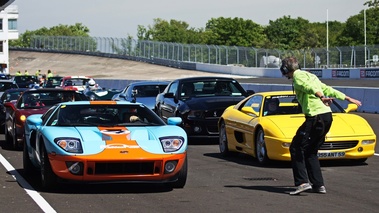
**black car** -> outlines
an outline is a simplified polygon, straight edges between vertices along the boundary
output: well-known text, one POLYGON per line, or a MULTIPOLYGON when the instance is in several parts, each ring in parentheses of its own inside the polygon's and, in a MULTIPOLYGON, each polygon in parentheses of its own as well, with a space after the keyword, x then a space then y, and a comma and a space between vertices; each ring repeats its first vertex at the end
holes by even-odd
POLYGON ((60 87, 61 83, 61 82, 63 78, 62 76, 53 76, 55 77, 50 77, 46 80, 44 82, 42 86, 44 88, 56 88, 60 87))
POLYGON ((157 95, 155 106, 155 112, 166 122, 168 117, 181 117, 183 121, 182 126, 187 133, 188 137, 196 137, 217 138, 219 135, 217 124, 220 117, 224 110, 229 106, 237 103, 249 95, 255 93, 252 91, 245 91, 238 81, 232 78, 222 77, 194 77, 190 78, 185 78, 177 79, 169 83, 163 92, 157 95))
POLYGON ((15 88, 19 88, 17 84, 13 81, 9 79, 0 79, 0 96, 1 96, 3 92, 9 89, 15 88))
POLYGON ((39 78, 33 75, 27 76, 23 75, 21 76, 14 76, 13 81, 17 84, 19 88, 29 88, 30 85, 34 84, 39 83, 39 78))

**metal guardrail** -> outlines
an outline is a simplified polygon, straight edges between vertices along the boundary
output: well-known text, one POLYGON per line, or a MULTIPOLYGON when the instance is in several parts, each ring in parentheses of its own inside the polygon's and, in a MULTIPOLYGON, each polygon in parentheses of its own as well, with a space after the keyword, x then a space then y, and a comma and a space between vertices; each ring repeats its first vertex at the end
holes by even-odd
MULTIPOLYGON (((303 68, 348 68, 371 67, 379 67, 378 59, 379 51, 379 45, 343 47, 319 48, 313 48, 301 50, 288 50, 284 51, 276 49, 262 49, 251 47, 225 46, 215 45, 187 44, 129 39, 125 38, 62 36, 34 36, 31 40, 29 49, 43 51, 52 51, 83 54, 143 61, 162 65, 178 67, 186 66, 191 63, 201 63, 227 65, 249 67, 259 67, 274 68, 279 66, 281 58, 289 56, 296 56, 303 68)), ((10 47, 13 49, 18 47, 10 47)))

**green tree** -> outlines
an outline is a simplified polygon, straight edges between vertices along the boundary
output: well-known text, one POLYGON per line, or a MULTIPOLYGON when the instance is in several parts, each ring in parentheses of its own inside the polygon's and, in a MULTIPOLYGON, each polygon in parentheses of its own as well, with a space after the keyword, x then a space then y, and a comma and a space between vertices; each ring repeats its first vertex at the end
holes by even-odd
POLYGON ((217 18, 213 18, 207 22, 205 30, 207 34, 207 44, 219 45, 234 46, 255 47, 260 48, 264 46, 267 41, 266 35, 264 33, 264 27, 257 24, 250 20, 245 20, 241 18, 226 18, 221 17, 217 18))
MULTIPOLYGON (((269 20, 269 24, 266 28, 266 34, 269 40, 273 45, 276 48, 284 50, 287 49, 301 49, 307 47, 307 43, 310 41, 308 36, 315 32, 312 30, 309 21, 299 17, 297 19, 293 19, 289 16, 284 16, 281 18, 279 18, 274 21, 269 20)), ((317 37, 312 38, 314 45, 318 45, 317 37)))
POLYGON ((304 36, 309 38, 309 41, 304 44, 309 44, 302 47, 305 48, 312 48, 319 47, 317 48, 325 47, 327 46, 327 36, 328 38, 329 42, 329 46, 337 46, 338 44, 337 39, 340 37, 345 26, 345 23, 342 23, 338 21, 329 21, 328 24, 328 32, 329 30, 328 37, 327 34, 327 29, 326 22, 324 23, 319 22, 311 23, 310 24, 310 28, 311 34, 307 34, 304 36))
POLYGON ((155 21, 151 27, 150 24, 147 28, 143 26, 139 25, 137 29, 137 35, 138 39, 145 40, 149 40, 167 42, 179 43, 190 44, 196 43, 196 44, 200 43, 204 43, 203 39, 204 39, 203 33, 203 29, 190 28, 188 23, 182 21, 172 20, 168 21, 158 18, 153 20, 155 21))
MULTIPOLYGON (((364 13, 364 9, 358 14, 350 17, 346 22, 345 27, 342 32, 338 40, 338 46, 350 46, 365 45, 365 40, 364 13)), ((376 17, 379 17, 379 7, 373 7, 366 10, 366 40, 368 45, 374 45, 379 43, 379 19, 376 17)))
POLYGON ((379 7, 379 0, 371 0, 366 2, 363 4, 366 5, 369 7, 379 7))
POLYGON ((10 46, 13 47, 29 47, 33 36, 74 36, 89 37, 89 32, 90 32, 89 28, 85 26, 80 23, 76 23, 75 25, 64 25, 60 24, 60 25, 49 28, 44 27, 36 30, 34 31, 27 31, 19 36, 19 39, 10 41, 10 46))

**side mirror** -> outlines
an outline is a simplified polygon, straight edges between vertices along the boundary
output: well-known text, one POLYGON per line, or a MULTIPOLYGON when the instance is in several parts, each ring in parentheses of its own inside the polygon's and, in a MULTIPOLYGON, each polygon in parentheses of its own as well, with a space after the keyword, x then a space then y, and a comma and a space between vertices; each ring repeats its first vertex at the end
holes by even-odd
POLYGON ((248 90, 246 91, 248 96, 255 94, 255 91, 253 90, 248 90))
POLYGON ((164 96, 166 98, 174 98, 174 93, 165 93, 164 96))
POLYGON ((246 106, 244 107, 240 110, 244 113, 256 116, 258 116, 259 113, 255 111, 252 107, 246 106))
POLYGON ((169 117, 167 120, 167 124, 170 125, 174 125, 178 126, 182 123, 182 119, 179 117, 169 117))
POLYGON ((356 111, 358 109, 358 105, 351 103, 350 102, 345 110, 347 113, 352 111, 356 111))

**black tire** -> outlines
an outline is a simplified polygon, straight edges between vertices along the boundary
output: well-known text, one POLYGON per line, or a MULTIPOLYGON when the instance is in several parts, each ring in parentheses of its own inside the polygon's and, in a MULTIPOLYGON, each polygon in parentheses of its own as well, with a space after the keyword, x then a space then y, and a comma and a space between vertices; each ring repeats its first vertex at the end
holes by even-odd
POLYGON ((7 127, 8 126, 4 125, 4 131, 5 141, 7 145, 9 145, 10 148, 11 146, 13 141, 12 137, 9 132, 8 133, 7 127))
POLYGON ((226 135, 225 123, 222 121, 220 125, 219 136, 219 148, 221 155, 225 157, 230 155, 230 152, 228 146, 227 133, 226 135))
POLYGON ((23 150, 23 166, 24 174, 31 174, 35 171, 34 168, 34 167, 29 157, 27 147, 28 146, 24 145, 23 150))
POLYGON ((42 187, 46 190, 52 189, 56 187, 57 183, 57 177, 52 170, 50 162, 48 158, 48 155, 44 146, 45 145, 42 145, 40 151, 40 156, 41 166, 40 164, 41 179, 42 187))
POLYGON ((13 126, 13 130, 12 145, 14 150, 20 150, 20 147, 17 140, 17 133, 16 128, 16 124, 14 121, 13 126))
POLYGON ((176 181, 172 183, 171 182, 171 187, 174 188, 184 188, 185 184, 186 184, 188 168, 187 161, 187 156, 186 156, 183 166, 178 175, 178 177, 177 181, 176 181))
POLYGON ((257 161, 258 159, 259 164, 264 165, 268 164, 269 160, 268 156, 267 155, 267 150, 264 138, 264 133, 263 129, 259 128, 256 134, 255 146, 256 150, 255 151, 257 161))
POLYGON ((359 159, 354 159, 351 161, 355 164, 362 164, 366 162, 367 158, 361 158, 359 159))
POLYGON ((0 127, 0 134, 4 134, 5 132, 5 124, 1 124, 0 127))

